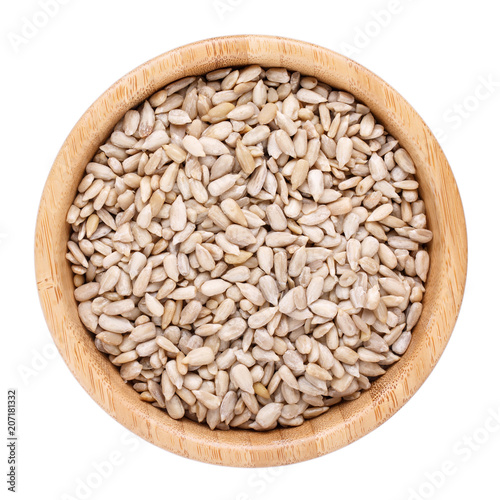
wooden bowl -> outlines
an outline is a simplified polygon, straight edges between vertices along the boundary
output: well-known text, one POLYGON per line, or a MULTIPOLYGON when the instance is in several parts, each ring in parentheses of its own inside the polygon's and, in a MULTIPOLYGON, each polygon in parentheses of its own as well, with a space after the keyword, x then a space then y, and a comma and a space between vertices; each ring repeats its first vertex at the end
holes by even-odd
POLYGON ((465 221, 458 189, 447 161, 435 138, 413 108, 394 90, 377 76, 355 62, 329 50, 304 42, 269 36, 232 36, 202 41, 170 51, 142 65, 118 81, 93 104, 72 130, 61 149, 50 172, 41 200, 36 230, 35 254, 37 283, 43 311, 56 345, 73 374, 94 400, 115 419, 130 430, 153 444, 185 457, 216 464, 247 467, 260 467, 295 463, 323 455, 351 443, 379 426, 405 404, 430 374, 447 344, 457 317, 463 294, 466 275, 467 247, 465 221), (65 220, 86 165, 125 112, 170 82, 189 75, 204 74, 219 67, 257 64, 267 67, 280 66, 313 76, 334 87, 350 92, 371 108, 377 118, 411 155, 416 164, 421 195, 426 204, 429 225, 435 236, 429 247, 431 262, 422 316, 415 330, 411 344, 404 356, 355 401, 345 402, 333 407, 326 413, 295 428, 280 428, 265 432, 239 430, 215 431, 186 419, 179 421, 171 419, 166 413, 139 399, 138 394, 120 378, 118 370, 94 346, 93 338, 83 326, 78 316, 71 270, 65 256, 70 227, 65 220))

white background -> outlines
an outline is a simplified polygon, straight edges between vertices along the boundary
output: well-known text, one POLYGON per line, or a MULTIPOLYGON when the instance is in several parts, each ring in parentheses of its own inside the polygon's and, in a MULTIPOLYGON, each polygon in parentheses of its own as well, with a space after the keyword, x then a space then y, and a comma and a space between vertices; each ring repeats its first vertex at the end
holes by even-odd
MULTIPOLYGON (((44 26, 27 32, 26 21, 44 21, 39 0, 3 1, 0 14, 1 94, 3 98, 0 125, 2 136, 0 214, 0 298, 3 336, 2 399, 5 403, 7 386, 19 389, 19 452, 18 498, 32 499, 185 498, 244 500, 280 498, 334 498, 435 499, 499 498, 500 430, 498 284, 499 280, 498 237, 500 76, 498 6, 494 1, 419 0, 297 1, 242 0, 140 1, 54 0, 58 6, 44 26), (88 106, 117 79, 146 60, 180 45, 208 37, 243 33, 276 34, 313 42, 349 55, 393 85, 415 108, 439 137, 458 182, 467 217, 470 255, 467 288, 460 317, 448 347, 431 376, 409 403, 383 426, 341 451, 301 464, 273 469, 238 469, 206 465, 172 455, 130 434, 95 404, 74 379, 54 348, 38 303, 33 266, 33 238, 38 202, 50 167, 67 134, 88 106), (96 464, 114 459, 115 465, 97 474, 96 464)), ((2 495, 4 499, 7 449, 1 445, 2 495)))

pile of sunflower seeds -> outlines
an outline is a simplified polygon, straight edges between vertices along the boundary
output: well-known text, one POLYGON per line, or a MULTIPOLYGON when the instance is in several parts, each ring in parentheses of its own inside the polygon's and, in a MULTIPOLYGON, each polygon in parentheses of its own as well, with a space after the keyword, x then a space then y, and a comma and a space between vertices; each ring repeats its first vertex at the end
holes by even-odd
POLYGON ((253 65, 238 69, 226 68, 173 82, 124 115, 88 166, 66 220, 72 227, 67 256, 74 272, 75 294, 82 323, 95 335, 95 343, 146 402, 163 409, 174 419, 186 417, 219 429, 239 428, 261 430, 297 425, 324 412, 342 400, 356 399, 406 351, 421 312, 430 258, 424 246, 431 239, 411 157, 375 119, 370 110, 351 95, 296 72, 253 65))

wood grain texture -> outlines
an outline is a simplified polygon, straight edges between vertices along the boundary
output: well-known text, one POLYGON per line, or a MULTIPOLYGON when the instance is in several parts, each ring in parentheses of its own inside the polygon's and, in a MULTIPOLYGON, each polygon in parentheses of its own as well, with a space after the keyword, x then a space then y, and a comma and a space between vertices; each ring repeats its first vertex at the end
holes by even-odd
POLYGON ((255 467, 289 464, 320 456, 347 445, 373 430, 403 406, 427 378, 441 355, 451 335, 462 300, 466 275, 467 247, 465 221, 458 189, 447 161, 435 138, 413 108, 391 87, 364 67, 332 51, 307 43, 282 38, 261 36, 235 36, 202 41, 170 51, 142 65, 118 81, 94 103, 75 126, 62 147, 49 174, 40 205, 36 233, 35 252, 37 283, 43 311, 57 347, 73 374, 93 399, 120 423, 146 440, 173 453, 201 461, 232 466, 255 467), (262 433, 242 430, 212 431, 207 427, 187 420, 177 421, 148 403, 140 401, 137 393, 122 381, 116 368, 95 347, 92 338, 80 322, 73 293, 72 271, 65 258, 69 225, 64 221, 87 163, 125 112, 168 83, 184 76, 202 74, 220 67, 259 64, 263 66, 283 66, 317 78, 333 86, 350 92, 370 107, 377 118, 406 148, 417 165, 417 176, 427 208, 429 226, 435 234, 430 246, 431 264, 422 316, 414 332, 413 340, 404 357, 358 399, 335 406, 325 414, 296 428, 274 430, 262 433))

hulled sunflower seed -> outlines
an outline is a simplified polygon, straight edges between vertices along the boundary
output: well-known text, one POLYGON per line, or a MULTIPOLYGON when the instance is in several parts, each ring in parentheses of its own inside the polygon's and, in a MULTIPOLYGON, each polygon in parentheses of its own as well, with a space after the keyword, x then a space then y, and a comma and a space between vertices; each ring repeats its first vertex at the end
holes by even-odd
POLYGON ((95 346, 106 354, 144 401, 149 401, 177 420, 187 415, 215 429, 241 428, 259 430, 298 425, 323 413, 341 401, 354 399, 406 352, 423 309, 422 301, 431 260, 425 245, 432 240, 412 158, 353 95, 330 88, 313 77, 284 69, 253 65, 242 69, 222 68, 200 77, 187 77, 168 85, 124 115, 86 170, 66 219, 71 226, 67 257, 74 271, 75 295, 82 324, 95 335, 95 346))

